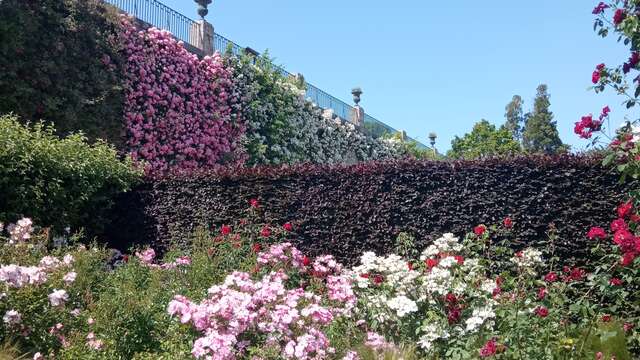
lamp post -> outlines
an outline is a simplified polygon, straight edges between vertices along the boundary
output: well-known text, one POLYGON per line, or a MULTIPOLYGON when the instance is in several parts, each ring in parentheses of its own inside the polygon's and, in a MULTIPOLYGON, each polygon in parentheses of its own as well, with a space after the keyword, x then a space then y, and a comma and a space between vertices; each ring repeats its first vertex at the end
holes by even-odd
POLYGON ((430 132, 432 133, 429 133, 428 137, 430 140, 430 144, 432 148, 434 156, 436 156, 437 155, 435 146, 437 137, 437 134, 434 132, 430 132))
POLYGON ((198 9, 197 11, 199 15, 200 15, 203 20, 208 13, 208 5, 212 3, 212 0, 194 0, 198 5, 198 9))

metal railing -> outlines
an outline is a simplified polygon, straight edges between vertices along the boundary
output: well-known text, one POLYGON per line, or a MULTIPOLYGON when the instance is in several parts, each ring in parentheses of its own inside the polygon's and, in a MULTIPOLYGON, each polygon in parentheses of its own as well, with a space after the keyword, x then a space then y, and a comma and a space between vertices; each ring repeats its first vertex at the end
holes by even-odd
POLYGON ((165 5, 156 0, 103 0, 113 5, 143 21, 154 26, 171 32, 176 38, 190 44, 193 42, 191 38, 191 30, 195 21, 165 5))
MULTIPOLYGON (((172 9, 156 0, 103 0, 109 3, 145 22, 159 28, 169 31, 178 39, 188 44, 193 45, 195 41, 191 38, 191 30, 196 22, 188 17, 172 9)), ((336 115, 346 120, 350 119, 353 110, 352 106, 307 82, 306 98, 323 109, 332 109, 336 115)), ((387 133, 396 133, 397 130, 365 113, 365 127, 375 136, 381 136, 387 133)), ((214 32, 214 49, 222 53, 230 48, 232 53, 239 56, 244 53, 245 49, 232 41, 214 32)), ((276 67, 285 76, 294 76, 281 67, 276 67)), ((418 142, 419 147, 425 146, 418 142)))

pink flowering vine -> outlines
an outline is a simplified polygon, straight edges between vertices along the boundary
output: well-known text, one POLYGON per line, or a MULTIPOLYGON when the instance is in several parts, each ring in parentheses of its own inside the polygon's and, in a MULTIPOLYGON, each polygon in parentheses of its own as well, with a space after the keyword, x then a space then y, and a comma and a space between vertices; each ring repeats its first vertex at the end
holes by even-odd
POLYGON ((168 32, 154 28, 139 32, 127 17, 122 17, 121 39, 125 60, 125 104, 124 117, 128 148, 134 159, 146 163, 147 173, 154 174, 172 172, 187 172, 197 169, 212 169, 224 164, 240 164, 244 161, 239 140, 245 129, 245 124, 231 121, 231 105, 236 101, 231 94, 232 82, 232 69, 225 67, 218 53, 200 60, 196 55, 192 54, 168 32))

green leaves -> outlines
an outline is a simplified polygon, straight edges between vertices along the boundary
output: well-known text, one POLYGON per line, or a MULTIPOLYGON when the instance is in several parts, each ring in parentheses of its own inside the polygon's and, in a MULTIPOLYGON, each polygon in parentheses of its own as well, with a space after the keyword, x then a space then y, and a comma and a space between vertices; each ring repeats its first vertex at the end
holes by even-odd
POLYGON ((85 226, 92 235, 99 232, 105 221, 104 215, 111 205, 113 196, 130 188, 141 176, 140 171, 135 169, 130 158, 120 160, 115 149, 101 141, 92 146, 86 143, 87 139, 81 134, 75 134, 63 139, 58 138, 53 127, 45 127, 41 122, 31 127, 20 125, 16 117, 11 115, 0 116, 0 192, 4 195, 0 200, 0 218, 4 221, 14 221, 23 216, 30 217, 43 226, 53 226, 58 232, 68 226, 76 229, 85 226))

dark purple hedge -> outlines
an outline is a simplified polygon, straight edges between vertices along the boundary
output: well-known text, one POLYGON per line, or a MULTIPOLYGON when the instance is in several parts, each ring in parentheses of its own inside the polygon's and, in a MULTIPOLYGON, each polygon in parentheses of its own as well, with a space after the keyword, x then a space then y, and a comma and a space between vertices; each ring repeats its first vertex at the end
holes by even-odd
POLYGON ((365 163, 356 165, 335 167, 306 165, 280 168, 232 169, 224 172, 152 180, 120 199, 111 238, 115 246, 122 248, 137 243, 151 243, 161 248, 171 241, 185 241, 200 224, 209 226, 230 223, 244 215, 250 198, 258 198, 262 204, 265 220, 275 226, 291 220, 296 226, 296 241, 302 249, 312 254, 331 253, 346 262, 351 262, 367 249, 382 253, 392 249, 397 234, 402 231, 414 234, 420 247, 446 231, 462 235, 479 223, 492 224, 500 223, 506 215, 513 219, 517 241, 514 246, 531 245, 544 246, 549 224, 554 223, 560 235, 560 253, 568 259, 579 259, 586 255, 585 234, 591 225, 606 226, 613 219, 615 207, 625 196, 630 185, 618 184, 619 174, 602 167, 597 158, 572 156, 546 156, 470 162, 433 162, 409 160, 365 163))

